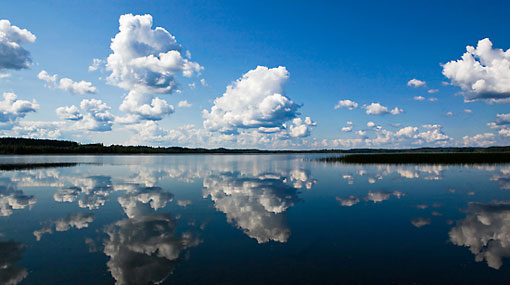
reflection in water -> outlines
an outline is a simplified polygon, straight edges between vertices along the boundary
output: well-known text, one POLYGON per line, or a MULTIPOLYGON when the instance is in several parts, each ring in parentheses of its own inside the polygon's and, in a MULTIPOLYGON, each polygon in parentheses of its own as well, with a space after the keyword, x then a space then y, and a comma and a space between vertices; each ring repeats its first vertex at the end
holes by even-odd
POLYGON ((89 223, 92 223, 95 216, 95 214, 91 213, 79 213, 75 214, 70 214, 63 218, 57 220, 53 222, 47 223, 42 229, 34 231, 33 233, 37 241, 41 239, 43 235, 47 233, 49 234, 53 233, 52 227, 55 226, 55 230, 59 232, 66 231, 73 227, 80 229, 88 227, 89 223))
POLYGON ((182 251, 188 248, 198 245, 201 241, 190 233, 186 232, 179 237, 175 235, 176 220, 167 215, 152 215, 138 218, 121 220, 112 225, 108 226, 105 230, 109 237, 104 244, 104 253, 111 258, 107 263, 107 267, 118 284, 143 284, 154 283, 158 284, 162 282, 170 275, 177 264, 182 251))
POLYGON ((374 203, 378 203, 389 199, 392 195, 398 198, 399 199, 407 194, 404 193, 396 190, 392 192, 373 191, 369 191, 366 197, 365 196, 365 200, 370 201, 374 203))
POLYGON ((360 199, 353 195, 348 196, 350 197, 344 198, 336 197, 337 202, 342 206, 350 207, 360 202, 360 199))
POLYGON ((250 237, 255 239, 260 243, 264 243, 271 240, 285 243, 290 235, 290 230, 286 224, 284 213, 288 208, 293 206, 299 200, 296 189, 284 183, 284 179, 274 175, 267 175, 256 178, 241 177, 236 173, 229 173, 220 175, 212 175, 204 179, 204 197, 210 196, 215 205, 216 209, 226 214, 229 223, 233 223, 240 228, 250 237))
POLYGON ((456 245, 469 247, 470 251, 475 255, 475 260, 478 262, 485 260, 490 268, 498 269, 503 265, 502 258, 506 257, 510 257, 510 202, 494 202, 489 204, 479 203, 470 203, 466 218, 457 222, 455 227, 449 232, 451 242, 456 245))
POLYGON ((157 210, 164 207, 173 200, 173 194, 165 191, 159 187, 146 187, 138 185, 129 184, 114 187, 117 188, 127 190, 126 194, 118 198, 118 202, 122 207, 126 215, 130 218, 138 217, 152 213, 152 210, 157 210))
POLYGON ((28 274, 27 270, 21 266, 14 264, 22 259, 24 248, 24 244, 12 241, 5 241, 0 243, 0 284, 7 284, 12 285, 20 283, 28 274))
POLYGON ((501 168, 499 173, 494 174, 491 178, 491 180, 496 181, 497 181, 500 188, 501 189, 506 190, 510 190, 510 167, 504 167, 506 168, 501 168))
POLYGON ((13 210, 24 209, 25 207, 29 207, 33 206, 36 202, 36 200, 33 196, 29 195, 25 195, 21 190, 18 190, 15 184, 11 184, 9 180, 9 182, 2 185, 0 185, 0 216, 10 216, 13 212, 13 210))
POLYGON ((431 220, 428 218, 419 217, 411 220, 412 225, 418 228, 420 228, 431 223, 431 220))

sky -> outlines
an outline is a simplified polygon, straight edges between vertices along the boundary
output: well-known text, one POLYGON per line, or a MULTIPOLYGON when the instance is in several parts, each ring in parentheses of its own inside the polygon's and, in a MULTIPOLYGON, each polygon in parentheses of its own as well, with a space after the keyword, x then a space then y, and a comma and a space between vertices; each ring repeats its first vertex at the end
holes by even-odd
POLYGON ((9 136, 74 140, 83 143, 166 146, 280 149, 369 148, 396 148, 510 145, 510 23, 507 19, 510 2, 503 1, 426 1, 305 1, 1 1, 0 6, 0 121, 0 136, 9 136))

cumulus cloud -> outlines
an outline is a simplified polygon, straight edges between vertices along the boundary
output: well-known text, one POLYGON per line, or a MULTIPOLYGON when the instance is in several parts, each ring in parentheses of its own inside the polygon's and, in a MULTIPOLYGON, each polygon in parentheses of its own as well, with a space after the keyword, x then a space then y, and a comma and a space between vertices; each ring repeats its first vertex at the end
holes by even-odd
POLYGON ((104 66, 106 62, 105 60, 101 59, 94 58, 92 64, 88 67, 88 71, 95 71, 104 66))
POLYGON ((16 264, 17 263, 22 260, 23 256, 24 246, 22 243, 11 241, 0 242, 0 283, 2 284, 13 285, 18 284, 27 277, 28 273, 26 269, 16 264))
POLYGON ((115 116, 110 113, 111 108, 107 104, 100 100, 96 99, 83 99, 80 104, 80 108, 87 114, 83 115, 75 105, 60 107, 56 109, 57 115, 63 120, 75 121, 74 128, 82 130, 95 131, 102 132, 107 131, 111 131, 113 123, 115 120, 115 116))
POLYGON ((510 257, 510 204, 507 202, 494 202, 489 204, 479 203, 470 203, 467 212, 466 218, 456 222, 456 227, 453 227, 449 233, 450 241, 455 245, 468 247, 475 258, 476 262, 486 261, 490 268, 499 269, 503 264, 502 258, 510 257))
POLYGON ((120 16, 119 22, 119 31, 113 39, 110 47, 112 52, 107 59, 106 70, 111 72, 107 79, 108 83, 129 91, 119 109, 141 120, 160 120, 173 112, 173 107, 164 100, 157 97, 153 97, 152 93, 169 94, 177 88, 176 75, 180 73, 185 77, 190 77, 204 69, 197 63, 185 58, 182 53, 182 48, 168 31, 161 27, 152 28, 153 20, 151 15, 137 15, 128 14, 120 16))
POLYGON ((24 100, 18 100, 16 94, 11 92, 2 93, 3 99, 0 103, 0 124, 12 124, 17 122, 21 118, 25 118, 26 114, 32 112, 36 112, 39 108, 39 106, 35 100, 35 98, 32 102, 24 100))
POLYGON ((425 86, 426 84, 426 82, 418 79, 412 78, 414 79, 412 79, 407 82, 407 86, 414 87, 414 88, 421 87, 425 86))
POLYGON ((417 101, 424 101, 426 98, 422 96, 414 96, 413 99, 417 101))
POLYGON ((402 128, 394 134, 398 137, 409 137, 409 138, 414 136, 418 130, 418 128, 416 127, 409 126, 402 128))
POLYGON ((300 106, 284 95, 284 86, 289 77, 289 73, 285 67, 269 68, 263 66, 259 66, 255 69, 251 70, 245 74, 235 82, 228 86, 226 91, 223 96, 215 99, 214 104, 210 111, 203 110, 204 123, 204 127, 212 131, 218 131, 224 133, 237 133, 239 128, 244 129, 264 127, 265 128, 281 127, 287 121, 294 119, 297 115, 297 111, 300 106))
POLYGON ((350 121, 348 121, 347 124, 347 126, 341 128, 341 131, 346 132, 351 132, 353 128, 353 123, 350 121))
POLYGON ((289 128, 288 132, 291 137, 295 138, 302 137, 306 137, 310 135, 311 128, 317 125, 315 121, 314 123, 310 118, 311 117, 306 117, 305 120, 300 119, 302 118, 297 118, 293 119, 292 123, 289 128))
POLYGON ((467 46, 466 51, 459 60, 453 60, 443 65, 443 73, 447 78, 451 80, 451 84, 458 86, 462 89, 466 101, 485 100, 493 102, 500 102, 510 98, 510 49, 506 51, 493 48, 492 42, 487 38, 479 41, 476 48, 472 46, 467 46))
POLYGON ((342 108, 346 108, 349 110, 353 110, 353 109, 358 107, 358 103, 355 102, 348 99, 344 100, 339 100, 337 104, 334 108, 337 109, 342 108))
POLYGON ((366 109, 366 114, 371 115, 383 115, 388 114, 397 115, 403 113, 404 110, 397 107, 393 109, 389 110, 388 108, 384 106, 379 103, 371 103, 370 105, 366 105, 362 106, 366 109))
POLYGON ((119 221, 106 227, 105 231, 109 238, 104 243, 104 252, 109 258, 107 265, 108 269, 118 284, 159 284, 164 282, 173 271, 178 264, 182 252, 188 248, 196 246, 202 242, 191 233, 185 232, 178 236, 175 231, 177 224, 176 220, 168 215, 154 215, 131 219, 127 219, 119 221))
POLYGON ((463 142, 465 146, 486 146, 493 145, 495 142, 496 135, 492 133, 485 133, 481 134, 477 134, 473 136, 464 136, 463 138, 463 142))
POLYGON ((187 108, 192 107, 192 104, 187 102, 187 100, 183 100, 178 102, 178 107, 183 108, 187 108))
POLYGON ((5 69, 11 69, 16 70, 28 68, 31 62, 30 54, 23 46, 27 44, 35 42, 36 36, 26 29, 21 29, 17 26, 11 25, 10 21, 6 20, 0 20, 0 70, 5 69))
POLYGON ((77 121, 82 119, 83 117, 79 110, 76 106, 72 105, 73 106, 68 106, 60 107, 56 109, 56 112, 60 119, 65 120, 77 121))
POLYGON ((49 86, 56 88, 76 94, 92 94, 96 93, 96 87, 92 86, 92 82, 82 81, 76 82, 71 79, 67 78, 62 78, 58 81, 58 75, 56 74, 52 75, 48 74, 44 69, 38 74, 38 78, 50 84, 49 86))

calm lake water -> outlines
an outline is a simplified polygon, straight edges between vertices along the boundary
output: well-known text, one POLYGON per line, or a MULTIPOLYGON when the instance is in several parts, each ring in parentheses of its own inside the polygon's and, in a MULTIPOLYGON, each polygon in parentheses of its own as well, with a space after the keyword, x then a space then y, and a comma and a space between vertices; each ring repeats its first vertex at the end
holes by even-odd
POLYGON ((0 284, 7 284, 260 284, 440 284, 508 284, 510 280, 510 165, 447 166, 437 165, 353 165, 320 163, 310 160, 318 155, 176 155, 138 156, 0 156, 0 163, 78 163, 57 167, 0 171, 0 284))

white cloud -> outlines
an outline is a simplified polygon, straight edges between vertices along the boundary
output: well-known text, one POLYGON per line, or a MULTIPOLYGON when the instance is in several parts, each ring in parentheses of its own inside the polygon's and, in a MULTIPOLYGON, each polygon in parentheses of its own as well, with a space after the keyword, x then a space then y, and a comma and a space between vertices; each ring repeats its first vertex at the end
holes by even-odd
POLYGON ((130 91, 120 106, 120 110, 136 117, 136 120, 160 120, 173 112, 173 107, 164 100, 157 97, 153 97, 152 93, 167 94, 173 92, 177 87, 176 76, 179 72, 185 77, 190 77, 204 69, 198 63, 190 61, 182 56, 182 48, 168 31, 160 27, 152 28, 153 23, 151 15, 137 15, 127 14, 119 17, 119 32, 112 40, 110 47, 112 52, 107 59, 106 69, 111 72, 107 79, 108 83, 130 91))
POLYGON ((408 137, 410 138, 414 136, 418 130, 418 128, 416 127, 409 126, 402 128, 394 134, 398 137, 404 137, 402 136, 408 137))
POLYGON ((386 107, 382 105, 379 103, 371 103, 370 105, 366 105, 362 106, 366 109, 366 114, 371 115, 383 115, 388 114, 397 115, 403 113, 403 109, 396 107, 394 109, 390 110, 386 107))
POLYGON ((486 100, 493 102, 503 101, 510 98, 510 50, 494 49, 491 41, 487 38, 479 41, 477 47, 467 46, 466 50, 461 59, 448 62, 443 67, 443 75, 450 79, 452 84, 460 87, 464 92, 465 101, 486 100))
POLYGON ((265 128, 282 127, 285 122, 294 119, 297 115, 297 111, 300 106, 284 95, 284 85, 289 77, 289 73, 285 67, 281 66, 277 68, 268 68, 263 66, 259 66, 255 69, 251 70, 245 74, 235 82, 228 86, 226 91, 223 96, 215 99, 214 104, 210 111, 203 110, 204 124, 205 128, 212 131, 218 131, 224 133, 237 133, 239 128, 246 129, 263 127, 265 128))
POLYGON ((187 102, 187 100, 181 100, 183 101, 179 101, 177 106, 181 108, 185 108, 192 107, 192 104, 187 102))
POLYGON ((372 128, 376 126, 376 124, 374 122, 370 121, 368 122, 367 123, 367 127, 372 128))
POLYGON ((56 112, 60 119, 65 120, 77 121, 82 119, 84 117, 83 116, 75 105, 70 106, 58 107, 56 111, 56 112))
POLYGON ((92 64, 88 67, 88 71, 95 71, 104 66, 106 62, 105 60, 101 59, 94 58, 92 64))
POLYGON ((449 117, 454 116, 454 113, 450 111, 445 114, 448 118, 449 117))
POLYGON ((510 113, 506 113, 508 114, 497 114, 496 117, 496 125, 509 125, 510 123, 510 113))
POLYGON ((358 103, 355 102, 348 99, 344 100, 339 100, 337 104, 334 108, 337 109, 342 108, 346 108, 350 110, 354 110, 353 109, 358 107, 358 103))
POLYGON ((208 86, 208 85, 205 79, 201 78, 203 79, 200 79, 200 82, 202 86, 208 86))
POLYGON ((472 112, 472 110, 470 109, 466 109, 465 108, 464 113, 469 114, 473 113, 472 112))
POLYGON ((421 87, 426 85, 426 82, 424 81, 413 78, 414 79, 409 80, 407 84, 407 86, 414 87, 414 88, 421 87))
POLYGON ((346 132, 351 132, 353 128, 353 126, 352 122, 347 122, 347 126, 341 128, 341 131, 346 132))
POLYGON ((11 25, 10 21, 6 20, 0 20, 0 70, 5 69, 12 69, 17 70, 27 68, 30 66, 31 61, 29 52, 24 49, 23 45, 35 42, 36 38, 32 33, 25 29, 21 29, 17 26, 11 25))
POLYGON ((110 113, 111 108, 107 104, 100 100, 96 99, 85 99, 80 102, 80 107, 86 114, 81 113, 75 105, 56 108, 57 115, 63 120, 75 121, 73 128, 81 130, 96 131, 100 132, 111 131, 113 123, 116 119, 114 115, 110 113))
POLYGON ((3 99, 0 103, 0 124, 4 124, 11 125, 17 122, 19 118, 24 118, 26 114, 32 112, 36 112, 40 107, 34 99, 32 102, 24 100, 18 100, 16 95, 11 92, 6 92, 2 94, 3 99))
POLYGON ((438 92, 440 90, 436 89, 430 89, 427 91, 429 94, 433 94, 438 92))
POLYGON ((314 123, 310 118, 311 117, 306 117, 304 121, 300 118, 295 118, 289 128, 288 132, 290 136, 295 138, 300 137, 306 137, 310 135, 311 128, 317 125, 315 121, 314 123))
POLYGON ((482 133, 484 134, 479 134, 469 137, 471 136, 464 136, 463 138, 463 142, 465 146, 486 146, 493 145, 495 142, 495 134, 491 133, 482 133))
POLYGON ((434 102, 438 101, 438 98, 432 97, 431 97, 427 99, 429 100, 427 101, 434 102))
POLYGON ((422 101, 426 99, 425 97, 421 96, 414 96, 413 99, 417 101, 422 101))
POLYGON ((427 131, 418 134, 413 138, 422 139, 428 143, 437 143, 442 144, 447 142, 451 140, 451 138, 443 133, 441 130, 441 126, 437 125, 433 125, 438 127, 436 128, 432 128, 427 131))
POLYGON ((43 70, 38 74, 38 78, 48 83, 53 87, 76 94, 92 94, 96 93, 96 87, 92 86, 92 82, 82 81, 76 82, 68 78, 63 78, 58 81, 58 74, 50 75, 44 70, 43 70))
POLYGON ((0 73, 0 79, 3 79, 11 77, 11 74, 7 73, 0 73))

